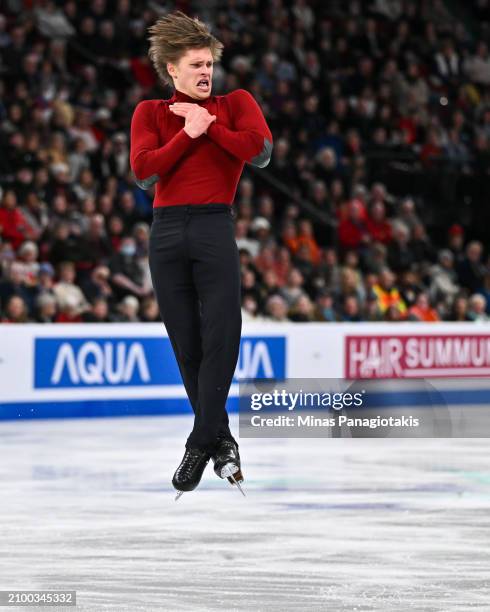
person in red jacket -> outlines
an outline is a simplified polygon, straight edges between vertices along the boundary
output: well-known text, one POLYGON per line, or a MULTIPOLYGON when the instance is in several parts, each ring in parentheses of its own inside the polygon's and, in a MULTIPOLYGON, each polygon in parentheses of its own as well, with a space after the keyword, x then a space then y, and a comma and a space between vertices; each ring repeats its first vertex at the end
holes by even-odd
POLYGON ((11 242, 13 248, 16 250, 20 245, 29 235, 29 226, 24 216, 21 211, 17 206, 17 200, 15 192, 10 189, 5 191, 0 208, 0 235, 5 242, 11 242))
POLYGON ((366 220, 366 224, 367 230, 373 242, 380 242, 386 246, 392 239, 392 228, 391 224, 386 217, 386 210, 384 202, 380 201, 375 201, 371 206, 369 215, 366 220))
POLYGON ((194 426, 187 440, 184 457, 171 482, 179 493, 192 490, 198 485, 207 462, 212 457, 216 474, 237 484, 242 478, 238 446, 230 431, 225 405, 237 361, 241 330, 240 270, 231 208, 240 176, 246 162, 262 168, 269 163, 272 147, 272 136, 259 106, 251 94, 242 88, 225 95, 211 95, 214 62, 220 59, 224 45, 210 33, 205 24, 178 11, 161 18, 151 27, 149 56, 157 73, 163 82, 174 85, 175 91, 170 99, 144 100, 137 105, 132 118, 130 160, 137 184, 144 189, 155 184, 154 217, 150 234, 149 257, 152 279, 161 315, 174 350, 186 391, 195 414, 194 426))
POLYGON ((343 251, 351 250, 358 250, 369 243, 370 239, 367 225, 365 220, 363 207, 360 201, 356 199, 352 199, 348 204, 348 214, 347 218, 341 220, 338 227, 338 235, 340 245, 343 251))

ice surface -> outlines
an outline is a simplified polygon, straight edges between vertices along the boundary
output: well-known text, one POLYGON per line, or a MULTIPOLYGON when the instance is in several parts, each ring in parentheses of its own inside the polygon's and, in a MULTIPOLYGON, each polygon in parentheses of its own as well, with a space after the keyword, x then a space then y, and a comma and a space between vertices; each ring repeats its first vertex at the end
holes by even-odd
POLYGON ((0 422, 0 589, 77 589, 79 610, 193 610, 313 611, 396 610, 448 611, 490 610, 490 470, 489 441, 485 439, 242 439, 240 443, 247 498, 226 482, 218 479, 209 464, 199 489, 175 502, 170 479, 181 458, 190 421, 186 416, 58 421, 0 422))

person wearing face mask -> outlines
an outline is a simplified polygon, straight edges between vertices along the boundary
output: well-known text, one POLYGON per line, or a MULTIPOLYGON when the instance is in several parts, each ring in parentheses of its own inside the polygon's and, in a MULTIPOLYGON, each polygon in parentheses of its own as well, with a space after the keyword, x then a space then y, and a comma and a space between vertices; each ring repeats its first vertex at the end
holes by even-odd
POLYGON ((126 235, 121 241, 118 253, 113 257, 109 263, 109 267, 111 272, 111 285, 117 300, 123 299, 127 295, 132 295, 136 297, 144 297, 149 294, 150 288, 145 287, 142 269, 137 260, 136 255, 136 245, 133 237, 126 235))
POLYGON ((174 87, 172 98, 163 100, 144 100, 137 105, 132 118, 130 160, 137 184, 144 189, 155 184, 154 216, 150 234, 149 259, 152 280, 161 315, 174 350, 186 391, 195 414, 194 426, 186 442, 186 452, 171 481, 179 493, 196 489, 209 459, 213 458, 215 474, 234 483, 242 479, 238 445, 230 431, 225 405, 238 356, 241 328, 240 272, 231 208, 245 163, 263 168, 269 163, 273 144, 272 136, 259 105, 248 91, 240 88, 225 95, 212 95, 213 64, 222 56, 223 44, 214 37, 205 24, 179 11, 160 18, 151 28, 149 56, 161 81, 174 87))

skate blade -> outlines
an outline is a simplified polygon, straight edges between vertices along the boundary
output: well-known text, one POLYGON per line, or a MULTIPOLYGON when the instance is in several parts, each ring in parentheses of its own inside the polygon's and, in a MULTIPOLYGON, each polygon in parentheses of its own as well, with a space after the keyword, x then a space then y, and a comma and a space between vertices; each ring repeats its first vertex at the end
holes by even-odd
POLYGON ((181 496, 183 495, 184 491, 178 491, 175 498, 175 501, 178 501, 181 496))
POLYGON ((237 465, 232 466, 234 467, 226 466, 221 470, 222 478, 227 478, 230 483, 235 484, 243 496, 246 496, 239 482, 243 482, 243 478, 240 469, 237 465))

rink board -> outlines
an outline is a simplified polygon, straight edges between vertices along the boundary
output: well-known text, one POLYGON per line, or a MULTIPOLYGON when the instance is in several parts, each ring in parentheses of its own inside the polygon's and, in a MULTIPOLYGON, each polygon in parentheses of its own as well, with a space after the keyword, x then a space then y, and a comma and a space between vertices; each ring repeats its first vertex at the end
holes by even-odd
MULTIPOLYGON (((161 324, 5 325, 0 325, 0 419, 10 419, 171 414, 191 412, 169 340, 161 324)), ((490 405, 490 331, 488 326, 468 323, 434 324, 403 323, 399 324, 269 324, 244 324, 238 364, 230 393, 229 410, 236 410, 239 380, 255 378, 296 378, 394 380, 439 379, 439 389, 448 405, 490 405)), ((393 405, 418 405, 416 394, 400 385, 386 400, 393 405)))

